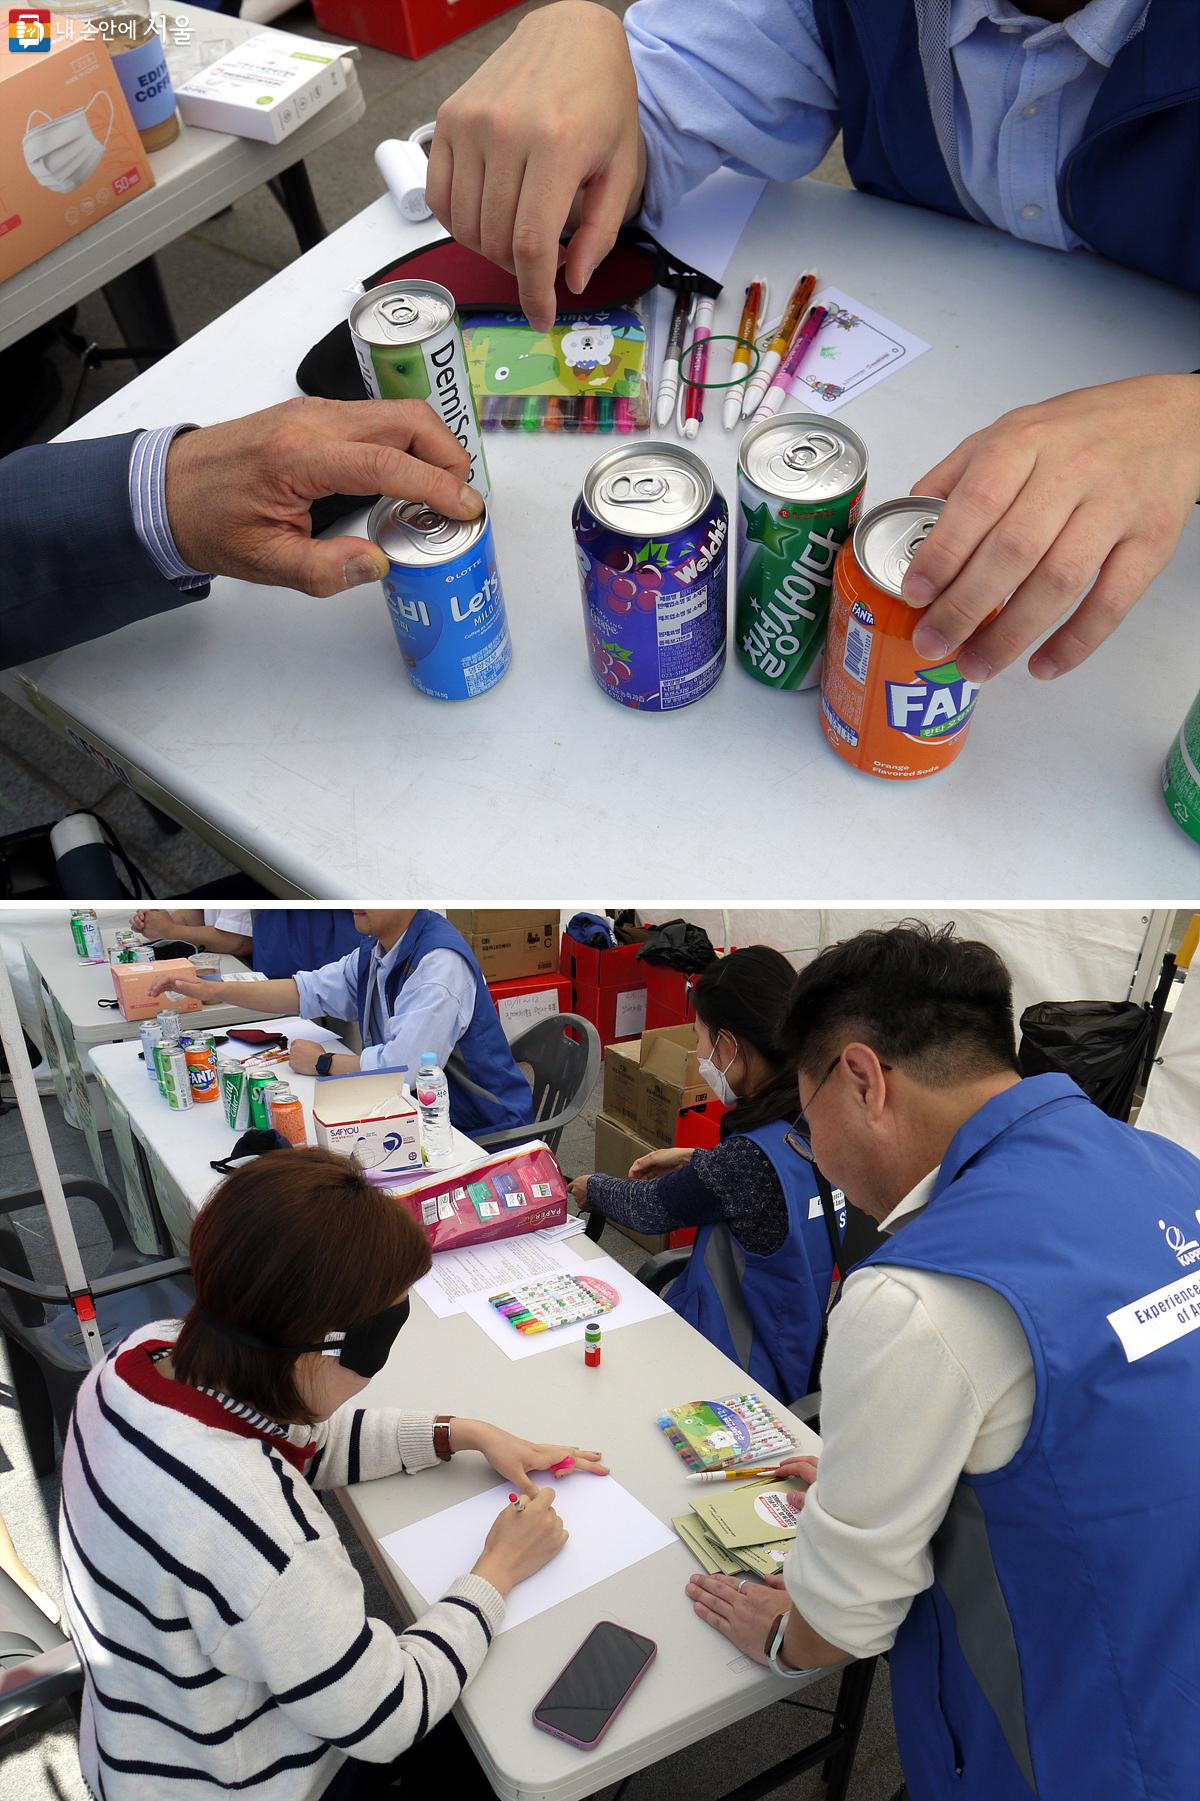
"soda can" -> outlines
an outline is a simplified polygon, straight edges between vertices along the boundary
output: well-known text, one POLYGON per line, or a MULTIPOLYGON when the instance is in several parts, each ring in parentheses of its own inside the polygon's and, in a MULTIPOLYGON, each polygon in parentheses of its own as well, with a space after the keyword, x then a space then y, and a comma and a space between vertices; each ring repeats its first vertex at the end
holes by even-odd
POLYGON ((133 961, 139 963, 151 963, 155 961, 155 953, 152 944, 141 943, 133 946, 133 961))
POLYGON ((155 1078, 161 1094, 166 1098, 164 1053, 166 1049, 178 1045, 178 1039, 172 1035, 160 1031, 160 1035, 153 1049, 155 1078))
POLYGON ((1193 840, 1200 844, 1200 694, 1187 714, 1176 740, 1169 749, 1162 769, 1162 783, 1164 799, 1174 818, 1193 840))
POLYGON ((159 1012, 156 1016, 156 1021, 164 1038, 178 1038, 182 1032, 181 1015, 177 1012, 168 1009, 159 1012))
POLYGON ((211 1043, 192 1041, 184 1047, 186 1063, 194 1102, 205 1103, 218 1100, 218 1083, 215 1051, 211 1043))
POLYGON ((157 1076, 154 1055, 155 1048, 161 1037, 161 1031, 156 1020, 146 1020, 139 1024, 138 1035, 141 1042, 148 1078, 157 1081, 157 1076))
POLYGON ((756 680, 776 689, 796 691, 818 686, 828 618, 830 591, 836 554, 861 514, 868 462, 866 447, 857 434, 840 424, 806 414, 781 414, 751 427, 741 441, 738 464, 738 510, 735 636, 739 662, 756 680))
POLYGON ((234 1058, 223 1058, 218 1065, 218 1074, 221 1096, 228 1126, 235 1131, 244 1131, 250 1125, 250 1112, 247 1073, 241 1060, 234 1058))
POLYGON ((252 1126, 264 1129, 270 1127, 269 1106, 269 1090, 278 1084, 274 1071, 255 1065, 247 1069, 247 1080, 250 1120, 252 1126))
POLYGON ((511 645, 488 508, 470 521, 450 520, 421 503, 383 498, 371 512, 367 534, 386 554, 391 566, 383 584, 395 634, 412 684, 422 693, 437 699, 460 700, 482 694, 499 682, 511 663, 511 645))
POLYGON ((414 280, 391 282, 367 291, 352 307, 349 322, 351 337, 367 393, 376 398, 413 398, 427 401, 469 455, 469 482, 486 497, 491 490, 454 296, 446 288, 430 280, 414 280))
POLYGON ((193 1104, 193 1094, 185 1052, 177 1041, 165 1041, 160 1044, 158 1056, 162 1077, 162 1089, 169 1108, 174 1111, 183 1111, 191 1108, 193 1104))
POLYGON ((302 1103, 288 1085, 280 1083, 275 1085, 269 1096, 269 1114, 271 1126, 293 1145, 304 1147, 307 1142, 307 1131, 302 1103))
POLYGON ((711 690, 724 668, 727 627, 726 575, 728 518, 725 502, 703 460, 684 446, 654 441, 620 446, 600 457, 588 471, 572 514, 589 657, 595 680, 604 692, 625 707, 665 712, 695 703, 711 690))
POLYGON ((944 501, 913 496, 877 505, 862 517, 837 556, 821 690, 821 723, 826 737, 839 756, 862 771, 891 780, 917 779, 940 772, 956 758, 965 743, 979 687, 966 679, 952 659, 933 666, 921 663, 910 642, 922 612, 902 600, 899 587, 913 556, 937 522, 944 501))
POLYGON ((95 909, 73 909, 70 918, 71 929, 77 955, 82 960, 91 964, 103 964, 108 962, 108 956, 105 950, 100 926, 95 909))

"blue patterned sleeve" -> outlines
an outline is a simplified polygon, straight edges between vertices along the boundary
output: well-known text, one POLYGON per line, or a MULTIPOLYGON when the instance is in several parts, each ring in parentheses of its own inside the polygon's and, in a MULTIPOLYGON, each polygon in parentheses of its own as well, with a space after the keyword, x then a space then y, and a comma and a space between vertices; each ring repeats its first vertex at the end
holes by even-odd
POLYGON ((781 1248, 789 1228, 787 1208, 781 1185, 769 1158, 751 1139, 734 1134, 710 1150, 697 1150, 689 1165, 650 1180, 593 1175, 588 1178, 588 1207, 630 1230, 653 1234, 675 1227, 703 1226, 724 1221, 747 1251, 766 1256, 781 1248))

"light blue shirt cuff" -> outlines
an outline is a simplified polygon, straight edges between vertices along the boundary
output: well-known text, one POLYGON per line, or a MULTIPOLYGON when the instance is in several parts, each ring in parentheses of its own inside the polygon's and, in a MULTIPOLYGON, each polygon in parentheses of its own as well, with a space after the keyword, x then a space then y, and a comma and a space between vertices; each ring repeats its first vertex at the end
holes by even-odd
POLYGON ((165 579, 184 592, 207 585, 213 576, 194 569, 180 556, 170 528, 166 502, 166 469, 169 446, 178 433, 196 428, 185 424, 143 431, 133 443, 129 468, 129 492, 132 521, 138 538, 165 579))

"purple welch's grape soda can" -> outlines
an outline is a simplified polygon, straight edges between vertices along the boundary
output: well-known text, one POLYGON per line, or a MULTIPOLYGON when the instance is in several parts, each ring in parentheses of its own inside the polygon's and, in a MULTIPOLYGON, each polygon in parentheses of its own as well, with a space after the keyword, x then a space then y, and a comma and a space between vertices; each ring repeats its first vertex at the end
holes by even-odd
POLYGON ((677 444, 649 442, 621 446, 606 453, 589 469, 572 515, 582 590, 585 628, 592 670, 600 687, 622 705, 646 711, 670 711, 700 700, 714 686, 724 667, 727 624, 727 507, 707 467, 695 453, 677 444))

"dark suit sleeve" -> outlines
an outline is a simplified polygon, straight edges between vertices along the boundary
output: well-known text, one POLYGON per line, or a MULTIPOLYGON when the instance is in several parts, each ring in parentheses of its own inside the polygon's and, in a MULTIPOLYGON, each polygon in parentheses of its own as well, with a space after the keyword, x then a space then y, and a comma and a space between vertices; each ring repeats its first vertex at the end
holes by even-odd
POLYGON ((126 625, 205 596, 208 586, 182 592, 163 577, 133 528, 128 485, 131 448, 138 432, 97 439, 29 446, 0 459, 0 670, 102 636, 126 625))

